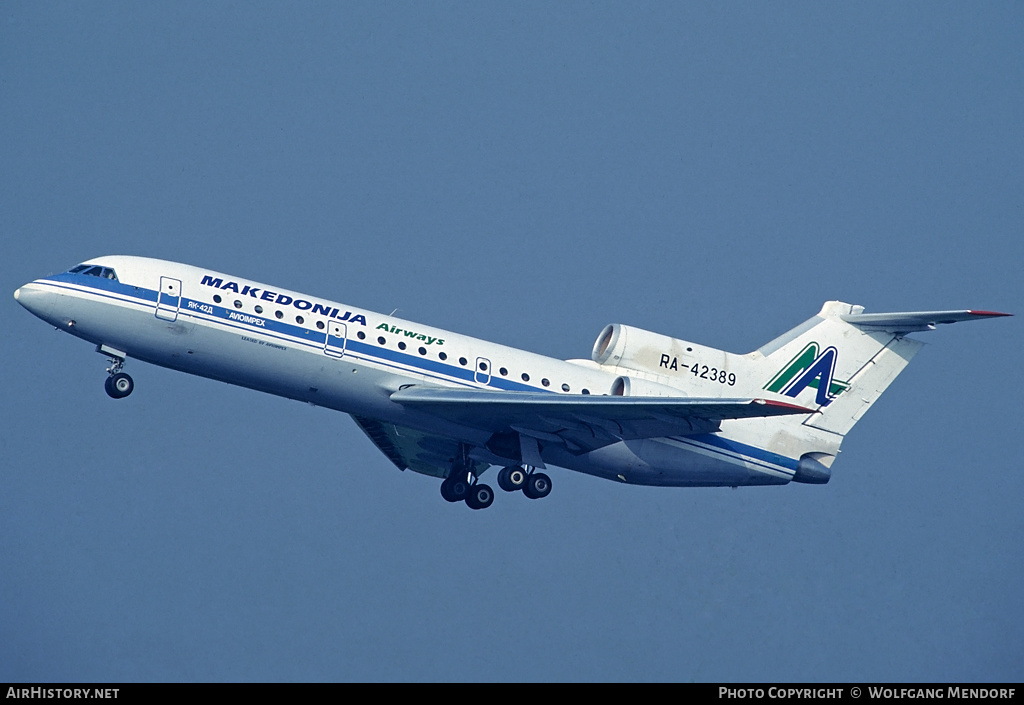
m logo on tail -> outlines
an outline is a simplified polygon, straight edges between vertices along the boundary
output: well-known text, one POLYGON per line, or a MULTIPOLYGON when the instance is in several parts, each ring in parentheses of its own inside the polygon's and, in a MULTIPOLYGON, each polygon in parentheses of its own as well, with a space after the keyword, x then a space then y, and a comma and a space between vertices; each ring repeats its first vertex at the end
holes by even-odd
POLYGON ((833 379, 838 351, 831 345, 819 354, 819 345, 815 342, 811 342, 784 367, 763 389, 795 398, 807 387, 815 388, 817 392, 815 402, 821 406, 827 406, 842 392, 849 388, 849 383, 833 379))

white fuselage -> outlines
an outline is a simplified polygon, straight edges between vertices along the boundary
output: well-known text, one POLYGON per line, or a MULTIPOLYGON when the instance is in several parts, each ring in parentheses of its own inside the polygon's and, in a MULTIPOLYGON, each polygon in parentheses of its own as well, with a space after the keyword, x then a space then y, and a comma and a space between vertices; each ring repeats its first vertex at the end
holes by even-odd
MULTIPOLYGON (((457 440, 477 449, 477 458, 499 465, 503 460, 483 450, 490 434, 405 407, 388 397, 409 384, 568 394, 607 395, 621 372, 589 360, 563 361, 249 280, 183 264, 138 257, 101 257, 86 263, 114 269, 117 280, 71 272, 43 278, 21 287, 16 295, 20 303, 41 318, 74 335, 126 357, 457 440)), ((720 432, 677 437, 621 441, 580 455, 552 444, 543 451, 544 462, 601 477, 637 484, 685 486, 783 484, 792 480, 800 456, 772 446, 770 426, 762 419, 724 421, 720 432)))

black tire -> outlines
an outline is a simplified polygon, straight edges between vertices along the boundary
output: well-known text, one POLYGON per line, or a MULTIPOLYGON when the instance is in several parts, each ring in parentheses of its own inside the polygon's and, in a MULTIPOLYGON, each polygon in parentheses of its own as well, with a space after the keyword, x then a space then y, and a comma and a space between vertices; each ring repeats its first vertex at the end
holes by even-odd
POLYGON ((535 472, 529 475, 523 488, 524 495, 531 499, 539 499, 547 496, 551 492, 552 486, 550 478, 544 473, 535 472))
POLYGON ((118 373, 108 377, 104 384, 106 393, 112 398, 117 399, 124 398, 131 394, 134 388, 134 383, 131 377, 125 373, 118 373))
POLYGON ((450 502, 454 502, 459 501, 452 496, 450 491, 450 487, 447 481, 443 481, 440 486, 440 491, 441 495, 445 501, 450 502))
POLYGON ((474 510, 484 509, 490 506, 494 500, 494 492, 488 485, 479 483, 471 487, 465 501, 467 505, 474 510))
POLYGON ((441 493, 443 498, 450 502, 458 502, 466 499, 469 494, 470 486, 467 480, 460 478, 455 479, 450 478, 441 483, 441 493))
POLYGON ((498 478, 499 487, 506 492, 513 492, 524 488, 528 474, 519 466, 508 466, 499 471, 498 478))

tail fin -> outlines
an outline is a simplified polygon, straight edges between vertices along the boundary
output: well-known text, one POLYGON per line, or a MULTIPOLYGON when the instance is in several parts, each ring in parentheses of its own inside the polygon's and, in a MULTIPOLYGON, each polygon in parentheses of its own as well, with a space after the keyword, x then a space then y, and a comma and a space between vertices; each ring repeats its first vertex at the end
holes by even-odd
POLYGON ((758 367, 767 364, 772 376, 764 381, 763 390, 791 397, 806 406, 817 407, 818 412, 804 421, 806 425, 843 436, 849 431, 906 366, 924 344, 904 336, 909 332, 931 330, 938 324, 1009 315, 994 312, 970 310, 864 314, 863 307, 834 301, 825 303, 818 315, 766 345, 751 355, 753 359, 761 358, 758 367))

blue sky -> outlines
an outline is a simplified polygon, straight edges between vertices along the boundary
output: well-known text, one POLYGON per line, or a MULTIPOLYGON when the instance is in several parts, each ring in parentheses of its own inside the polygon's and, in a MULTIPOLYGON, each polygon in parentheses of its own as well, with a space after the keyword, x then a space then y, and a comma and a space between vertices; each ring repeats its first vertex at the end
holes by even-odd
POLYGON ((1024 313, 1020 273, 1024 219, 1024 7, 1019 3, 320 3, 5 3, 0 8, 0 279, 6 288, 0 484, 0 670, 1 681, 330 680, 1019 681, 1024 675, 1024 574, 1019 412, 1021 330, 1017 319, 959 325, 917 336, 930 343, 846 440, 829 485, 700 490, 628 487, 555 469, 553 494, 539 503, 504 494, 484 513, 446 504, 432 478, 397 471, 344 415, 129 361, 137 391, 118 403, 102 392, 105 362, 90 347, 37 321, 8 296, 19 284, 101 254, 136 254, 182 261, 560 357, 585 357, 605 323, 622 322, 736 352, 750 351, 839 298, 875 311, 973 307, 1024 313))

